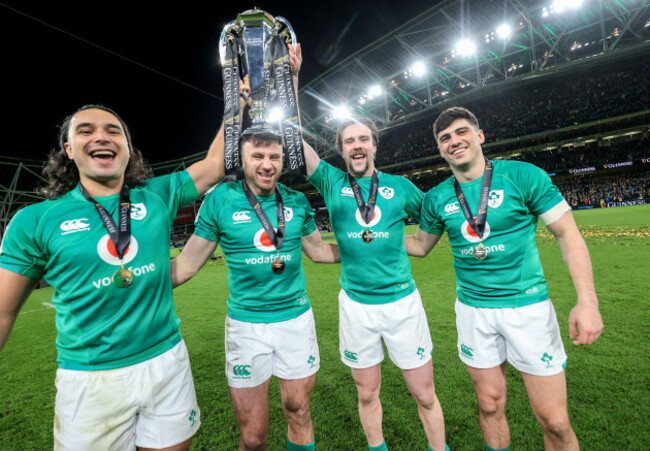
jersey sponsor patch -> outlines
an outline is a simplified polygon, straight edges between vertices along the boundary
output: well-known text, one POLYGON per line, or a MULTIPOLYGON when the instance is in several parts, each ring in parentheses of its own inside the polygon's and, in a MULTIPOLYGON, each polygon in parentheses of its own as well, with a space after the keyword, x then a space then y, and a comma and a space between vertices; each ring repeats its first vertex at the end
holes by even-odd
POLYGON ((138 252, 138 243, 135 237, 131 234, 130 242, 126 249, 123 257, 123 261, 120 261, 114 245, 108 234, 105 234, 99 241, 97 245, 97 251, 102 260, 107 263, 113 265, 118 266, 121 264, 126 264, 134 259, 138 252))
MULTIPOLYGON (((277 251, 264 229, 259 229, 256 233, 254 237, 254 244, 257 249, 264 252, 270 252, 277 251)), ((277 229, 273 229, 276 231, 277 233, 277 229)))
POLYGON ((343 187, 341 190, 341 196, 354 197, 354 195, 353 191, 351 187, 343 187))
POLYGON ((503 202, 504 198, 504 190, 492 190, 489 194, 488 203, 488 207, 491 208, 495 209, 499 207, 503 202))
POLYGON ((147 213, 147 211, 146 207, 144 203, 132 203, 130 213, 132 221, 133 220, 142 220, 146 217, 147 213))
MULTIPOLYGON (((466 219, 461 226, 461 232, 464 238, 468 241, 472 243, 478 243, 482 241, 478 235, 468 223, 466 219)), ((488 222, 486 220, 485 229, 483 235, 483 240, 489 236, 490 232, 490 227, 488 222)), ((476 218, 473 219, 476 220, 476 218)))
POLYGON ((72 233, 90 230, 90 224, 87 224, 88 218, 81 218, 77 219, 67 220, 60 224, 60 228, 63 232, 62 235, 66 235, 72 233))
POLYGON ((372 227, 376 225, 381 219, 381 210, 379 206, 375 204, 372 217, 369 224, 366 224, 360 213, 358 207, 356 211, 355 217, 359 225, 366 227, 372 227))
POLYGON ((445 212, 445 216, 448 216, 454 214, 461 212, 460 211, 459 203, 457 202, 447 204, 444 208, 445 212))
POLYGON ((251 223, 252 221, 250 214, 250 212, 246 211, 239 211, 232 214, 233 224, 251 223))
POLYGON ((380 187, 378 190, 379 193, 384 199, 389 200, 393 198, 395 193, 395 189, 388 187, 380 187))

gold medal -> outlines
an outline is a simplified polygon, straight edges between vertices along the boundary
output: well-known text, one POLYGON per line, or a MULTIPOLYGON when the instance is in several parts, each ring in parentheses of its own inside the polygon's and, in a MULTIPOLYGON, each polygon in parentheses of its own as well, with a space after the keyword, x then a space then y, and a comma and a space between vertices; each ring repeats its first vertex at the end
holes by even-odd
POLYGON ((480 243, 475 247, 472 252, 475 259, 479 260, 483 260, 487 257, 488 253, 487 249, 484 247, 482 243, 480 243))
POLYGON ((272 271, 276 274, 280 274, 284 271, 285 267, 286 266, 284 261, 278 256, 272 263, 271 265, 272 271))
POLYGON ((373 241, 374 237, 372 230, 369 229, 369 228, 365 228, 367 229, 362 233, 362 239, 365 243, 369 243, 373 241))
POLYGON ((114 284, 119 288, 127 288, 132 284, 133 280, 133 272, 127 269, 123 266, 116 271, 113 275, 112 279, 114 284))

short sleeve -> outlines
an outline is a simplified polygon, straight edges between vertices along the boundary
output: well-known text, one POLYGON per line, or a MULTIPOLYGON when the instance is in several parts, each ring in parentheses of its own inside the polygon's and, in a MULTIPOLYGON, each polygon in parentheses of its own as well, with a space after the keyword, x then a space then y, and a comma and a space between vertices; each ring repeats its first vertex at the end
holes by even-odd
POLYGON ((302 237, 313 233, 316 229, 315 216, 314 212, 305 195, 299 192, 297 201, 299 205, 305 212, 305 217, 302 228, 302 237))
POLYGON ((424 198, 422 205, 419 228, 425 232, 437 235, 442 235, 445 230, 444 224, 438 217, 435 210, 435 206, 434 195, 430 191, 424 198))
POLYGON ((26 210, 21 210, 11 220, 0 245, 0 267, 18 274, 35 279, 39 279, 43 276, 47 259, 43 248, 40 242, 35 237, 38 227, 38 223, 37 216, 26 210))
POLYGON ((218 216, 220 208, 220 202, 217 201, 223 196, 219 196, 220 190, 214 189, 205 198, 203 203, 200 208, 195 221, 195 227, 194 234, 209 241, 218 242, 219 233, 218 220, 218 216))

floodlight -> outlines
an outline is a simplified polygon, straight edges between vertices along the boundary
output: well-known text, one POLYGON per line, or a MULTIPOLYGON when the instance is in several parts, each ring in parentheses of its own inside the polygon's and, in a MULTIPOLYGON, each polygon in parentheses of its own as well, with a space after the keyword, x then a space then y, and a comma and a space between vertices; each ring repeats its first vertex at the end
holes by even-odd
POLYGON ((552 7, 555 12, 562 12, 568 9, 578 9, 582 4, 582 0, 554 0, 552 7))
POLYGON ((424 75, 426 71, 426 67, 423 62, 419 61, 413 64, 411 68, 412 71, 415 76, 420 76, 424 75))
POLYGON ((501 24, 496 30, 498 36, 503 39, 508 39, 510 36, 512 31, 509 25, 505 24, 501 24))
POLYGON ((467 56, 476 53, 476 47, 474 43, 466 39, 462 39, 464 40, 459 41, 456 47, 456 50, 459 54, 467 56))
POLYGON ((350 112, 347 106, 343 105, 342 105, 335 108, 332 113, 334 119, 343 119, 347 118, 351 116, 350 112))
POLYGON ((374 97, 378 96, 382 93, 382 89, 381 86, 377 85, 374 85, 370 87, 368 92, 368 96, 371 100, 374 97))

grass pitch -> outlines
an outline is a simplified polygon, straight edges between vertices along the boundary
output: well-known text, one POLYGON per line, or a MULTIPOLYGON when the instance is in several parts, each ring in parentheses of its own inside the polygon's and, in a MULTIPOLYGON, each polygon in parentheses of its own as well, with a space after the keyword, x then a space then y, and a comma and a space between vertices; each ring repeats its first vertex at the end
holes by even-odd
MULTIPOLYGON (((568 315, 575 302, 575 293, 554 238, 541 226, 537 242, 569 358, 566 371, 571 418, 583 450, 626 450, 649 449, 648 410, 650 403, 650 360, 648 356, 650 313, 646 265, 650 241, 650 206, 641 206, 574 212, 590 250, 606 332, 592 347, 574 347, 568 336, 568 315)), ((49 305, 52 288, 36 290, 23 308, 6 347, 0 355, 0 450, 32 450, 51 449, 54 398, 55 350, 54 310, 49 305)), ((238 433, 228 394, 224 371, 223 329, 227 288, 227 266, 221 261, 211 261, 189 283, 175 290, 176 309, 183 322, 182 331, 189 349, 202 416, 202 426, 194 440, 194 449, 207 450, 237 449, 238 433)), ((483 450, 475 397, 470 378, 457 356, 454 312, 455 282, 450 246, 444 237, 431 254, 423 259, 412 259, 412 272, 422 295, 434 343, 435 386, 445 414, 447 439, 452 450, 483 450)), ((339 265, 317 265, 304 258, 309 294, 315 315, 322 363, 312 395, 312 413, 319 450, 367 450, 357 412, 355 387, 348 368, 338 358, 338 317, 339 265)), ((387 358, 383 365, 382 401, 384 410, 384 434, 389 448, 397 450, 426 449, 426 440, 415 407, 398 371, 387 358)), ((513 450, 543 450, 541 432, 528 403, 520 375, 509 366, 507 374, 509 387, 507 411, 510 422, 513 450)), ((286 424, 281 409, 277 383, 271 382, 269 450, 285 449, 286 424)))

